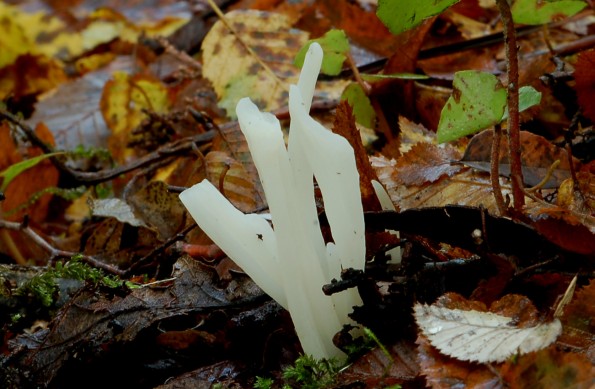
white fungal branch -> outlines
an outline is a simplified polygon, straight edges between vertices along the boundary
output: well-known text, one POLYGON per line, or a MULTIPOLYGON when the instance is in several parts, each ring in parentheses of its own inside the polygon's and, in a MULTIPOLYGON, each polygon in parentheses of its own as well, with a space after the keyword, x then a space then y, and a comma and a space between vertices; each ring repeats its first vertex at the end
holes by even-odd
POLYGON ((298 84, 290 87, 289 105, 291 118, 289 144, 286 149, 279 121, 272 114, 261 112, 247 97, 239 101, 236 111, 241 129, 246 138, 265 193, 274 227, 259 215, 245 215, 238 210, 206 180, 180 193, 181 200, 203 231, 269 295, 290 312, 298 336, 305 352, 317 358, 338 356, 343 353, 332 344, 332 338, 349 320, 348 315, 354 306, 362 303, 356 290, 352 289, 330 296, 323 295, 322 286, 339 277, 343 268, 363 269, 365 264, 365 232, 359 180, 353 149, 345 138, 333 133, 314 120, 308 114, 322 60, 322 48, 315 42, 309 48, 298 84), (313 183, 314 177, 320 187, 334 243, 325 245, 317 216, 313 183))

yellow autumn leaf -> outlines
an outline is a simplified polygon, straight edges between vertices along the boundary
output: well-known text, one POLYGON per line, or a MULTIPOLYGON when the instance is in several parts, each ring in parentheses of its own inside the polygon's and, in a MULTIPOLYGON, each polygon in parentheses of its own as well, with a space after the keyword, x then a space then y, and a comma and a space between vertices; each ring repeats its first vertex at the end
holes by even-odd
POLYGON ((147 110, 159 113, 166 113, 172 104, 170 95, 166 87, 154 76, 143 74, 131 76, 123 72, 115 72, 112 79, 105 84, 100 102, 100 108, 104 119, 112 134, 109 141, 110 150, 117 159, 122 160, 131 155, 130 151, 122 151, 125 145, 129 142, 132 131, 141 124, 146 115, 143 110, 147 110))

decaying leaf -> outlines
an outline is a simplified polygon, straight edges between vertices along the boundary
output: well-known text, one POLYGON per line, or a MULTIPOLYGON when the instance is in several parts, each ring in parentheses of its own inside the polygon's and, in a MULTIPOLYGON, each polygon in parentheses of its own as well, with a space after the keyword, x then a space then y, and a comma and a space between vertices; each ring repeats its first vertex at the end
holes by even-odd
POLYGON ((555 318, 552 322, 537 325, 533 327, 523 328, 517 327, 512 318, 488 312, 470 311, 433 306, 417 303, 414 308, 416 321, 422 332, 430 340, 431 344, 445 354, 461 360, 484 363, 495 362, 502 362, 516 353, 524 354, 544 348, 554 342, 561 332, 562 326, 559 320, 555 318))
MULTIPOLYGON (((568 156, 565 150, 554 145, 541 136, 525 131, 520 131, 521 159, 524 183, 529 186, 534 186, 541 182, 546 176, 548 171, 555 161, 559 160, 559 165, 553 170, 550 178, 542 188, 554 188, 559 186, 562 181, 570 177, 570 168, 568 156)), ((490 171, 490 155, 492 144, 493 130, 486 130, 472 137, 462 159, 463 163, 476 169, 488 172, 490 171)), ((499 158, 500 156, 499 171, 502 176, 510 176, 510 163, 508 143, 503 140, 500 145, 499 158)), ((575 169, 579 167, 581 162, 574 158, 575 169)))
POLYGON ((141 226, 146 227, 144 221, 136 217, 131 207, 124 200, 116 198, 111 198, 107 199, 95 199, 92 203, 92 211, 94 216, 105 217, 112 217, 123 223, 127 223, 133 226, 137 227, 141 226))
MULTIPOLYGON (((380 181, 387 190, 393 202, 400 205, 401 210, 415 208, 438 207, 453 204, 480 207, 497 216, 498 212, 495 202, 488 173, 477 173, 471 170, 463 170, 449 179, 441 179, 429 185, 416 186, 416 185, 407 186, 399 183, 395 176, 397 162, 383 157, 371 157, 371 163, 380 181)), ((511 190, 507 183, 501 180, 503 195, 511 194, 511 190)), ((526 198, 527 203, 531 202, 531 198, 526 198)))
POLYGON ((592 96, 593 90, 595 87, 595 50, 588 50, 579 54, 575 68, 574 77, 576 81, 575 89, 577 93, 578 102, 583 109, 583 114, 592 120, 595 120, 595 105, 592 96))
POLYGON ((398 159, 395 168, 395 179, 399 182, 405 185, 415 185, 420 186, 426 183, 434 182, 443 177, 450 177, 461 171, 461 166, 452 163, 461 154, 453 147, 446 144, 444 148, 434 144, 426 143, 417 143, 408 152, 398 159))
POLYGON ((243 164, 223 152, 217 151, 212 151, 205 157, 207 178, 217 187, 222 190, 224 194, 232 203, 236 207, 244 212, 253 212, 257 206, 258 191, 256 183, 252 176, 248 174, 243 164))

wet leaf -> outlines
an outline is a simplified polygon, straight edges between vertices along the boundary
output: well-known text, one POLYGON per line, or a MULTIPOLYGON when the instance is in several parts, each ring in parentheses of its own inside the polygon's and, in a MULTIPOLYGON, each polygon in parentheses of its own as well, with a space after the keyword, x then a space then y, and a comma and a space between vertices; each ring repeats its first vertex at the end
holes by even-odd
POLYGON ((516 0, 512 6, 512 12, 513 18, 516 23, 533 25, 546 24, 552 21, 565 17, 571 16, 582 10, 587 4, 583 1, 568 0, 546 1, 541 2, 534 0, 516 0))
MULTIPOLYGON (((431 344, 445 354, 461 360, 484 363, 491 362, 502 362, 516 353, 526 354, 546 347, 556 340, 562 330, 562 326, 559 320, 555 318, 552 322, 539 324, 529 327, 521 327, 518 319, 514 320, 511 316, 473 310, 450 309, 436 305, 429 306, 424 304, 417 303, 414 308, 416 321, 422 332, 430 340, 431 344)), ((518 307, 511 307, 518 312, 518 307)))
POLYGON ((378 5, 377 15, 389 29, 394 34, 399 34, 418 25, 426 19, 439 14, 447 8, 460 0, 441 0, 437 1, 429 0, 422 0, 411 2, 403 2, 396 0, 379 0, 378 5))
POLYGON ((405 382, 414 380, 419 373, 419 367, 416 358, 416 351, 413 345, 402 341, 387 348, 391 358, 380 348, 376 348, 359 358, 340 373, 338 379, 342 385, 346 385, 350 383, 359 383, 363 382, 367 388, 384 388, 391 385, 405 384, 405 382))
POLYGON ((502 377, 510 389, 519 389, 531 386, 535 387, 552 388, 591 388, 594 382, 593 377, 595 377, 595 366, 583 355, 561 351, 553 347, 549 348, 525 355, 514 362, 509 362, 505 364, 501 370, 502 377))

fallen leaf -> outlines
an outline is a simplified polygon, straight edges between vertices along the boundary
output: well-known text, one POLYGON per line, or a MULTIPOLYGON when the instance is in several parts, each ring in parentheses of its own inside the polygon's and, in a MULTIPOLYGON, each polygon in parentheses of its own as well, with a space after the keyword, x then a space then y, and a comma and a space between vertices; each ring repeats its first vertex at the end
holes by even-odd
MULTIPOLYGON (((550 178, 542 188, 556 188, 566 179, 570 177, 570 167, 567 154, 565 150, 556 146, 541 136, 525 131, 520 131, 521 159, 523 174, 523 179, 526 185, 535 186, 544 179, 548 171, 556 160, 560 161, 558 166, 553 170, 550 178)), ((476 169, 486 172, 490 172, 491 151, 493 134, 493 130, 485 130, 473 137, 469 143, 461 162, 476 169)), ((510 164, 508 144, 504 138, 500 143, 499 160, 499 174, 505 176, 510 176, 510 164)), ((572 159, 576 169, 580 168, 580 162, 576 159, 572 159)))
POLYGON ((593 121, 595 121, 595 103, 592 98, 592 92, 595 87, 595 50, 591 49, 580 53, 575 65, 574 78, 576 82, 575 87, 579 104, 581 105, 584 115, 593 121))
POLYGON ((367 152, 362 142, 360 133, 355 125, 351 107, 346 102, 342 102, 337 106, 335 120, 333 124, 333 132, 338 134, 346 138, 354 149, 357 168, 360 178, 360 186, 364 210, 369 211, 380 210, 380 205, 378 198, 372 185, 372 180, 377 180, 376 175, 370 164, 367 152))
POLYGON ((454 147, 447 145, 444 147, 428 143, 417 143, 405 154, 398 159, 395 168, 394 175, 396 182, 406 185, 412 185, 421 186, 426 183, 432 183, 444 177, 451 177, 461 170, 461 166, 451 163, 461 156, 454 147))
POLYGON ((425 377, 427 384, 433 388, 448 389, 455 387, 468 388, 497 388, 500 384, 500 379, 485 365, 457 360, 444 355, 431 345, 429 340, 425 336, 421 336, 415 341, 418 345, 418 352, 417 359, 420 366, 420 371, 425 377))
POLYGON ((488 312, 472 311, 466 311, 458 309, 451 309, 417 303, 414 307, 416 321, 422 332, 430 340, 431 344, 445 354, 461 360, 484 363, 493 362, 502 362, 516 353, 524 354, 544 348, 553 343, 562 331, 561 321, 554 319, 551 323, 539 324, 533 327, 519 328, 512 318, 488 312))
POLYGON ((583 355, 561 351, 552 346, 543 350, 525 355, 513 362, 507 362, 500 371, 503 379, 511 389, 520 389, 530 387, 553 388, 572 388, 585 389, 592 388, 595 383, 595 366, 583 355))
POLYGON ((363 383, 366 388, 377 388, 400 384, 402 385, 415 379, 419 373, 419 366, 416 360, 416 354, 415 345, 404 342, 399 342, 385 349, 389 352, 388 356, 383 349, 376 348, 357 359, 353 364, 351 364, 338 375, 337 380, 343 385, 347 385, 351 383, 363 383))
POLYGON ((144 221, 136 217, 130 205, 121 199, 115 198, 111 198, 109 199, 94 199, 91 206, 93 215, 99 217, 112 217, 123 223, 127 223, 133 226, 137 227, 141 226, 146 227, 144 221))
POLYGON ((299 69, 292 64, 295 56, 308 39, 308 33, 291 28, 291 20, 285 15, 253 10, 237 10, 226 14, 226 19, 243 40, 275 74, 274 76, 266 71, 255 57, 249 53, 236 37, 221 21, 216 22, 205 38, 202 45, 203 65, 203 76, 211 81, 220 101, 220 106, 226 109, 228 116, 235 117, 235 107, 240 98, 248 96, 264 111, 270 111, 285 105, 288 97, 288 84, 297 83, 299 69))
POLYGON ((207 177, 211 183, 221 190, 234 206, 240 210, 247 213, 252 212, 257 208, 256 198, 258 193, 256 183, 247 172, 243 164, 234 159, 224 152, 216 151, 212 151, 206 155, 205 160, 207 177))

